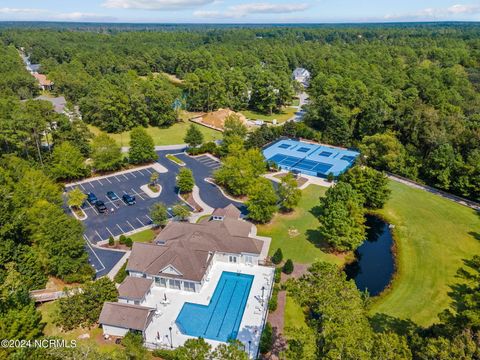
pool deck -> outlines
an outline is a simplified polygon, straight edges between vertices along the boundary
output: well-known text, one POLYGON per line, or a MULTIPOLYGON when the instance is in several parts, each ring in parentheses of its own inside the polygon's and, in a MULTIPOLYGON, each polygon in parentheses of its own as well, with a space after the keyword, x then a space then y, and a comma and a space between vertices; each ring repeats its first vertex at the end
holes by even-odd
MULTIPOLYGON (((254 275, 253 281, 239 329, 237 339, 244 343, 248 353, 248 341, 251 340, 250 357, 254 357, 257 353, 261 333, 267 312, 268 299, 273 285, 274 268, 259 266, 251 266, 240 264, 233 264, 216 261, 209 273, 210 278, 199 293, 196 293, 158 287, 152 287, 151 292, 141 305, 156 308, 161 315, 155 315, 151 323, 145 331, 146 345, 151 348, 164 347, 168 349, 172 343, 174 348, 182 345, 187 340, 194 337, 182 334, 175 322, 185 302, 208 305, 223 271, 254 275), (160 303, 164 298, 165 294, 170 303, 166 306, 160 303), (264 307, 261 302, 262 292, 262 286, 265 287, 264 294, 264 307), (170 340, 169 327, 172 326, 172 338, 170 340), (156 339, 160 334, 160 340, 156 339)), ((208 339, 204 339, 215 348, 221 342, 208 339)))

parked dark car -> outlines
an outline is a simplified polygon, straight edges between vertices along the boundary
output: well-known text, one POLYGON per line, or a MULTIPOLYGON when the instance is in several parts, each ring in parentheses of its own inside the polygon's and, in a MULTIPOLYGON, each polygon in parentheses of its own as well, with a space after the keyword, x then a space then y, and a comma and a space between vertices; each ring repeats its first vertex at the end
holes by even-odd
POLYGON ((99 200, 95 202, 95 206, 99 213, 103 213, 107 211, 107 207, 105 205, 103 201, 99 200))
POLYGON ((128 205, 134 205, 136 202, 135 196, 128 194, 124 194, 122 197, 123 201, 128 205))
POLYGON ((119 199, 119 198, 116 193, 112 191, 108 191, 106 194, 108 198, 112 201, 120 200, 119 199))
POLYGON ((95 194, 91 192, 87 194, 87 200, 90 204, 94 205, 98 200, 95 194))

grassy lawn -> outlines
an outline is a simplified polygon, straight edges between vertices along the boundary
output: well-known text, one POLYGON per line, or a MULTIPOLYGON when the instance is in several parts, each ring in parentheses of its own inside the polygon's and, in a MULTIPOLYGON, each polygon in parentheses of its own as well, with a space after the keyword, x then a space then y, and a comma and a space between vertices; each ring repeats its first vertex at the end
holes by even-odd
POLYGON ((96 340, 101 338, 102 334, 102 329, 98 328, 98 327, 90 329, 77 329, 70 331, 64 332, 54 324, 54 317, 57 310, 57 301, 45 303, 39 306, 38 309, 42 315, 42 322, 46 323, 44 331, 45 335, 50 336, 57 336, 68 340, 72 340, 76 339, 78 343, 95 345, 99 351, 103 353, 109 353, 116 349, 122 348, 121 347, 112 343, 102 343, 101 347, 96 340), (90 335, 90 339, 78 339, 79 336, 86 333, 90 335))
MULTIPOLYGON (((150 127, 146 128, 147 131, 154 140, 154 144, 158 146, 164 145, 183 144, 186 132, 191 123, 187 121, 183 121, 174 124, 170 127, 166 128, 150 127)), ((207 142, 223 138, 222 137, 222 133, 218 131, 202 126, 197 126, 204 136, 204 141, 207 142)), ((117 134, 109 134, 112 138, 116 140, 119 145, 124 146, 129 146, 130 136, 130 132, 128 131, 117 134)), ((94 126, 88 125, 89 129, 96 135, 102 132, 100 129, 94 126)))
POLYGON ((269 224, 258 226, 258 234, 262 236, 267 236, 272 238, 272 242, 270 248, 270 256, 277 248, 281 248, 285 259, 290 258, 295 262, 308 264, 318 260, 337 263, 341 263, 340 259, 334 255, 323 252, 320 247, 315 245, 318 238, 317 230, 319 226, 317 218, 313 215, 311 210, 319 205, 319 197, 324 195, 327 188, 314 185, 310 185, 306 189, 302 191, 302 197, 298 206, 291 214, 277 214, 269 224))
POLYGON ((284 328, 291 327, 304 328, 308 327, 305 320, 305 315, 302 308, 297 302, 295 302, 293 298, 287 294, 285 306, 284 319, 284 328))
POLYGON ((150 242, 154 239, 155 235, 154 231, 151 229, 147 229, 129 236, 134 242, 150 242))
POLYGON ((474 254, 480 254, 480 241, 474 237, 480 233, 480 218, 475 211, 424 191, 410 188, 402 184, 391 182, 392 197, 380 213, 395 225, 394 234, 397 240, 398 264, 398 271, 391 288, 373 304, 372 313, 383 313, 404 319, 410 319, 421 325, 428 325, 438 320, 437 314, 448 306, 450 299, 447 294, 450 290, 449 286, 459 281, 455 278, 456 270, 463 265, 462 260, 471 258, 474 254))
POLYGON ((182 161, 175 156, 171 154, 167 154, 166 157, 167 158, 175 163, 179 165, 185 165, 183 161, 182 161))
POLYGON ((267 115, 260 113, 252 111, 246 110, 241 111, 241 113, 247 117, 248 119, 255 120, 263 120, 267 122, 272 122, 274 118, 275 119, 276 119, 278 123, 282 123, 293 117, 297 109, 292 107, 285 107, 281 113, 274 114, 270 115, 267 115))

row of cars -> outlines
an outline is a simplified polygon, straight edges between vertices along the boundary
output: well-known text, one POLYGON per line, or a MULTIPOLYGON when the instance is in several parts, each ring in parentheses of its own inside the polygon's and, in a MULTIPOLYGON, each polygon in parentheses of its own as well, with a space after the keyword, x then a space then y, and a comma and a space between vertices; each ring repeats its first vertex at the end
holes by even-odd
MULTIPOLYGON (((90 204, 96 208, 99 213, 103 213, 108 212, 108 209, 103 201, 98 199, 96 195, 92 192, 87 194, 87 200, 90 204)), ((132 195, 125 193, 122 197, 123 202, 127 205, 133 205, 136 203, 136 199, 134 195, 132 195)), ((107 198, 113 201, 111 202, 121 200, 116 193, 112 191, 108 191, 106 194, 107 198)))

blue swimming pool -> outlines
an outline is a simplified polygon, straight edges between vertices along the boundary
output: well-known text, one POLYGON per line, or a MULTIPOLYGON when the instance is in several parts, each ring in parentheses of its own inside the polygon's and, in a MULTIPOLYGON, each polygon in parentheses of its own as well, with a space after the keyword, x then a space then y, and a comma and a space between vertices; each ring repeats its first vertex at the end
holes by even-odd
POLYGON ((200 337, 225 342, 229 339, 236 339, 254 277, 255 276, 228 272, 223 272, 216 287, 209 304, 207 306, 188 302, 184 304, 176 320, 176 323, 182 333, 191 336, 200 337))

